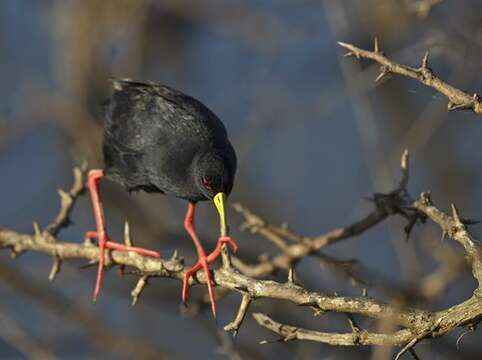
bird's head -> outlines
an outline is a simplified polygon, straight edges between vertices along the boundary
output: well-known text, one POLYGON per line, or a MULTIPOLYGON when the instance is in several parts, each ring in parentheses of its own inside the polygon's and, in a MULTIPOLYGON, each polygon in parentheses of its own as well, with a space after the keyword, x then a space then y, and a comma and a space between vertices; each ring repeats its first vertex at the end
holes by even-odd
POLYGON ((227 233, 227 229, 225 213, 225 204, 226 198, 231 192, 233 185, 236 166, 236 158, 227 154, 221 154, 212 152, 208 152, 198 158, 195 167, 195 172, 197 186, 203 195, 208 199, 213 201, 219 214, 221 223, 221 232, 227 233))

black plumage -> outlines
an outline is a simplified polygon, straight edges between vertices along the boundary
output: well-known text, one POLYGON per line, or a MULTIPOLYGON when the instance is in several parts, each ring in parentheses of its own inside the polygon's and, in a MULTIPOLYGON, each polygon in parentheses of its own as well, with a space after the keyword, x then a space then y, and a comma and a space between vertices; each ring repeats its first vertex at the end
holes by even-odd
POLYGON ((105 176, 124 185, 128 191, 143 190, 147 192, 157 192, 188 200, 189 204, 184 222, 184 226, 194 242, 198 256, 198 261, 194 266, 184 272, 182 294, 182 298, 185 303, 188 296, 190 278, 201 269, 205 271, 213 315, 216 316, 212 276, 208 265, 217 259, 224 244, 230 245, 236 252, 238 246, 228 234, 225 213, 225 198, 232 190, 236 168, 236 157, 234 149, 228 139, 226 129, 217 116, 198 100, 169 87, 150 82, 141 82, 125 79, 113 81, 113 93, 103 107, 104 133, 103 145, 104 169, 94 169, 89 172, 89 187, 97 230, 87 232, 86 237, 99 240, 99 261, 96 285, 94 291, 94 301, 99 294, 102 282, 106 249, 119 251, 134 252, 144 256, 161 257, 158 252, 137 247, 124 245, 114 242, 108 238, 98 182, 105 176), (194 223, 195 203, 204 200, 213 200, 220 217, 220 234, 216 247, 211 253, 207 254, 202 246, 196 233, 194 223))
POLYGON ((114 91, 105 108, 103 148, 106 176, 124 185, 129 191, 138 190, 163 193, 195 202, 210 199, 218 192, 231 193, 236 169, 236 156, 223 124, 215 114, 199 101, 172 88, 154 83, 147 83, 128 80, 113 80, 114 91))

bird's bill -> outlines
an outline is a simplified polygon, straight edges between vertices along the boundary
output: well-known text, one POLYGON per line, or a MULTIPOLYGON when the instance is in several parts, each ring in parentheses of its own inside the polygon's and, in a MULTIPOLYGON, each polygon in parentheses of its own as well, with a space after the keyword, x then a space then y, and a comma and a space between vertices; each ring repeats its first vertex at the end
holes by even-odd
POLYGON ((228 230, 226 221, 225 206, 226 196, 223 192, 219 192, 214 196, 213 200, 219 215, 220 219, 220 224, 221 236, 227 236, 228 234, 228 230))

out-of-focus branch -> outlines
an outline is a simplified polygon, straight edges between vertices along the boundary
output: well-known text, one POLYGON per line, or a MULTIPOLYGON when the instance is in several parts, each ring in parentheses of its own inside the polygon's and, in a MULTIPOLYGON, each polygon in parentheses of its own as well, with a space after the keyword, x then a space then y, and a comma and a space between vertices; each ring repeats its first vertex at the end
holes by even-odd
POLYGON ((95 313, 89 306, 85 306, 79 301, 66 297, 61 291, 53 291, 40 284, 33 283, 30 277, 17 269, 0 262, 0 280, 17 293, 41 306, 45 311, 61 319, 65 322, 78 328, 92 336, 92 345, 98 350, 106 353, 110 353, 117 357, 124 357, 130 354, 135 354, 143 359, 159 359, 168 358, 169 356, 164 357, 162 349, 157 349, 154 345, 131 336, 125 332, 106 325, 95 313))
POLYGON ((28 358, 37 358, 47 360, 52 360, 56 358, 52 352, 46 347, 28 334, 16 321, 9 316, 9 312, 7 308, 1 305, 0 310, 0 322, 1 326, 0 337, 2 338, 16 349, 22 354, 28 358))
MULTIPOLYGON (((241 229, 247 229, 254 233, 258 233, 279 247, 283 252, 271 259, 263 256, 256 265, 248 265, 233 256, 233 263, 235 267, 245 274, 255 277, 265 276, 274 272, 279 269, 288 270, 297 261, 304 257, 315 253, 325 247, 347 239, 355 237, 375 226, 391 215, 399 214, 408 218, 413 219, 407 208, 411 201, 408 195, 407 188, 409 176, 408 171, 409 154, 406 149, 402 155, 400 165, 402 176, 398 187, 394 190, 387 194, 376 193, 373 198, 375 209, 360 220, 344 227, 335 229, 323 234, 311 237, 299 235, 288 229, 286 225, 279 226, 269 223, 240 204, 233 204, 234 209, 245 217, 245 222, 241 225, 241 229), (288 245, 285 240, 291 240, 296 244, 288 245)), ((408 235, 411 229, 410 225, 406 230, 408 235)))
POLYGON ((408 4, 409 10, 418 16, 419 18, 424 19, 429 15, 434 6, 435 6, 439 4, 444 0, 416 0, 408 4))
POLYGON ((422 193, 419 199, 414 202, 414 207, 421 213, 428 217, 442 228, 443 236, 448 236, 462 245, 466 253, 471 265, 473 275, 478 283, 478 290, 482 296, 482 259, 480 242, 471 235, 463 221, 460 219, 457 208, 452 203, 452 216, 446 214, 435 207, 432 202, 428 193, 422 193))
POLYGON ((425 55, 419 68, 410 67, 396 62, 386 57, 379 47, 377 39, 375 39, 375 43, 374 50, 365 50, 344 42, 338 42, 339 45, 348 50, 345 56, 354 56, 358 58, 365 58, 376 62, 381 65, 380 74, 376 79, 377 82, 387 75, 392 74, 396 74, 414 79, 446 96, 449 101, 447 107, 449 111, 456 110, 470 110, 477 114, 482 114, 482 102, 479 96, 475 93, 472 95, 449 84, 437 77, 428 64, 428 51, 425 55))
POLYGON ((482 312, 476 308, 482 304, 481 288, 482 280, 482 257, 480 244, 468 230, 466 224, 461 220, 456 207, 452 204, 452 216, 446 214, 435 207, 427 193, 422 193, 419 199, 413 202, 413 206, 418 212, 420 217, 428 217, 442 228, 443 233, 463 246, 472 269, 473 274, 478 283, 478 287, 471 298, 446 310, 430 313, 428 320, 413 323, 406 328, 391 334, 377 334, 364 331, 348 334, 327 333, 298 328, 278 323, 264 314, 254 314, 255 320, 261 325, 281 336, 280 341, 287 341, 296 339, 316 341, 334 345, 405 345, 396 357, 398 358, 407 351, 412 351, 413 347, 421 340, 428 337, 440 337, 452 331, 455 327, 462 326, 473 328, 479 323, 482 316, 482 312))
MULTIPOLYGON (((329 296, 318 292, 310 291, 295 283, 291 264, 298 259, 328 245, 359 234, 373 226, 391 214, 400 214, 409 220, 408 233, 418 220, 431 219, 442 227, 443 232, 463 246, 468 256, 475 278, 482 284, 482 264, 479 244, 467 230, 465 220, 461 220, 453 205, 451 217, 437 209, 426 194, 422 194, 419 200, 412 201, 407 191, 408 175, 408 153, 404 152, 401 160, 402 176, 399 187, 388 194, 376 194, 374 198, 376 209, 364 219, 344 228, 334 230, 326 234, 311 238, 300 237, 293 233, 288 237, 297 244, 281 248, 283 253, 281 257, 290 270, 288 279, 285 283, 258 279, 240 272, 232 266, 224 266, 212 272, 216 286, 225 292, 234 291, 242 295, 241 305, 235 318, 225 329, 234 331, 238 330, 252 302, 260 298, 277 299, 312 308, 316 313, 325 312, 334 312, 359 315, 392 323, 403 328, 393 333, 375 333, 352 326, 352 334, 325 333, 289 327, 279 324, 265 316, 255 315, 256 320, 262 325, 282 335, 282 340, 307 339, 338 345, 380 345, 385 344, 404 345, 399 355, 411 350, 422 338, 442 336, 460 326, 474 326, 482 316, 482 298, 479 291, 474 292, 471 298, 446 310, 434 312, 411 308, 397 304, 389 304, 366 297, 329 296)), ((69 259, 84 259, 95 263, 100 255, 98 247, 87 241, 81 244, 62 242, 47 231, 40 231, 37 226, 34 235, 22 234, 10 229, 0 228, 0 247, 9 248, 17 255, 29 251, 45 253, 61 261, 69 259)), ((142 256, 135 253, 113 251, 105 255, 106 266, 118 265, 131 267, 141 276, 140 281, 132 293, 134 300, 138 298, 148 278, 158 277, 182 280, 186 270, 182 260, 175 255, 170 259, 156 259, 142 256)), ((191 284, 207 282, 205 273, 200 273, 195 279, 191 279, 191 284)), ((126 228, 126 242, 130 239, 128 228, 126 228)), ((62 202, 62 207, 71 205, 62 202)))

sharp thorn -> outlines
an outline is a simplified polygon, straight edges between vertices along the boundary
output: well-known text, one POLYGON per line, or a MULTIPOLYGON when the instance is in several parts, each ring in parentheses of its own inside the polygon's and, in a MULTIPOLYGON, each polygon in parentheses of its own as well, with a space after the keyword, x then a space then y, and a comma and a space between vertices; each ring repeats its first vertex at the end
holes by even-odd
POLYGON ((422 69, 428 69, 428 63, 429 55, 429 51, 426 51, 426 52, 422 60, 422 69))
POLYGON ((390 73, 388 72, 386 68, 382 68, 382 69, 379 75, 376 77, 375 82, 378 82, 387 75, 390 73))
POLYGON ((447 235, 447 233, 444 229, 442 232, 440 241, 443 242, 445 239, 447 235))

